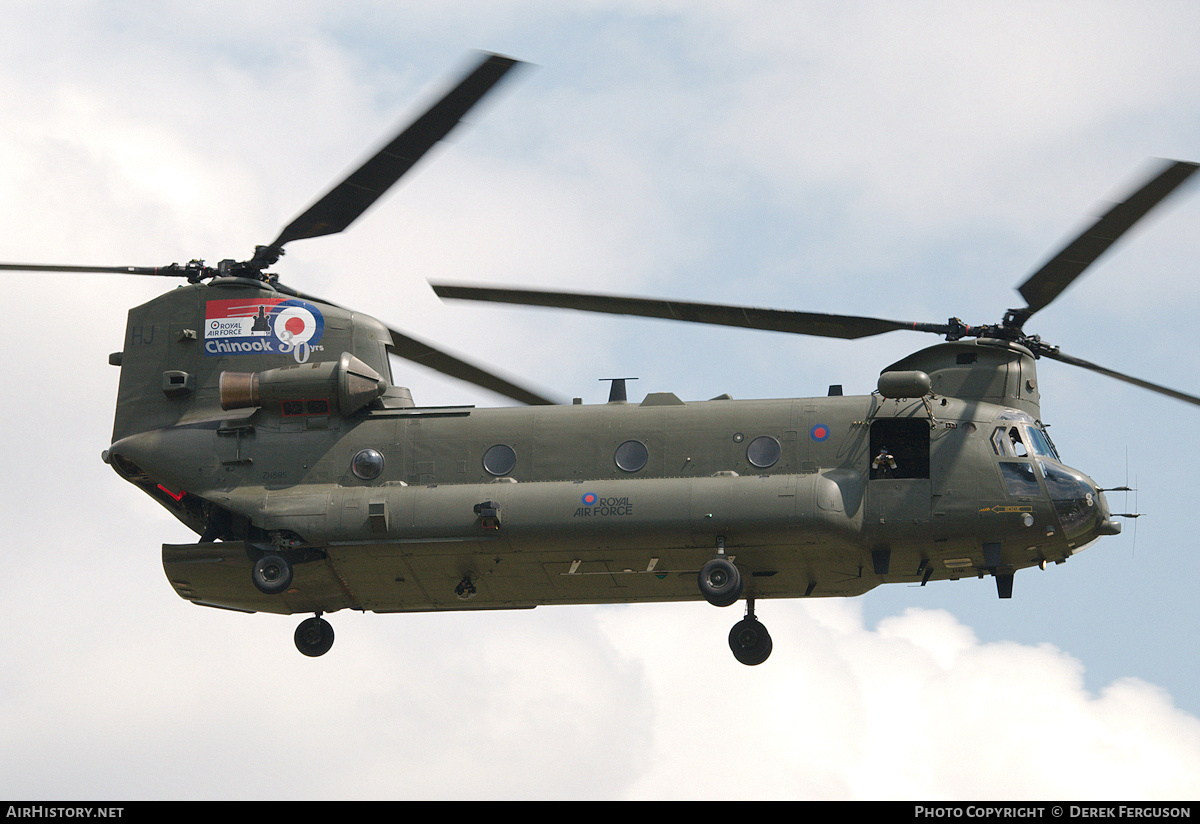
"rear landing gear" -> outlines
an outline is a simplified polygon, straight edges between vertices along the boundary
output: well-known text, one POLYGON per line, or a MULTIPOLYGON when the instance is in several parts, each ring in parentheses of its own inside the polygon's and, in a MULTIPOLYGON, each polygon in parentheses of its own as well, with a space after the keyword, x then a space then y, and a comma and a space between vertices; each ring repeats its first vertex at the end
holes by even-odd
POLYGON ((302 622, 296 629, 294 638, 297 649, 303 654, 310 657, 318 657, 328 652, 334 641, 334 632, 332 626, 326 621, 319 614, 302 622))
POLYGON ((266 595, 276 595, 286 591, 291 584, 293 577, 293 572, 291 564, 281 556, 272 554, 261 556, 255 563, 252 572, 252 579, 254 586, 266 595))
POLYGON ((729 646, 736 660, 745 665, 753 666, 763 663, 770 656, 773 646, 772 640, 764 625, 755 618, 753 599, 747 599, 747 610, 746 617, 734 625, 729 634, 729 646))

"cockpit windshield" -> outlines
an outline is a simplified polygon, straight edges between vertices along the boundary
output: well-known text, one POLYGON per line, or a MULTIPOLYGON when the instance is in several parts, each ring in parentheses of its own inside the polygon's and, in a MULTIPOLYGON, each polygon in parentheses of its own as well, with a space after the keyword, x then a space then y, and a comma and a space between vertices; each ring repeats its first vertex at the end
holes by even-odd
POLYGON ((1039 461, 1052 503, 1058 515, 1066 536, 1074 540, 1091 532, 1107 518, 1106 509, 1099 492, 1080 474, 1055 464, 1039 461))

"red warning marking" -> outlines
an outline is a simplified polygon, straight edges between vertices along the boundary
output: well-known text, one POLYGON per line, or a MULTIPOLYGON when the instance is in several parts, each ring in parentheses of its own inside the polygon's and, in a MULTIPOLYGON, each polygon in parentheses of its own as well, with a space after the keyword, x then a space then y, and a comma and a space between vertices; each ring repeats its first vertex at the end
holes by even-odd
POLYGON ((157 484, 157 488, 165 493, 176 501, 180 501, 187 493, 182 490, 177 493, 171 491, 161 484, 157 484))

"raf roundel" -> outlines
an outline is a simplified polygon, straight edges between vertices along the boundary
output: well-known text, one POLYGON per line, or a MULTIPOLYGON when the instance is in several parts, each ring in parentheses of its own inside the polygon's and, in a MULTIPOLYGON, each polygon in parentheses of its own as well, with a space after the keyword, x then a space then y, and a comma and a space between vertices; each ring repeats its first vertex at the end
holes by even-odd
POLYGON ((830 430, 827 424, 816 424, 810 431, 810 437, 815 441, 824 441, 830 436, 830 430))
POLYGON ((595 505, 597 501, 597 497, 595 493, 588 492, 584 494, 581 499, 583 504, 587 506, 595 505))
POLYGON ((274 333, 280 340, 295 345, 309 343, 318 332, 318 323, 314 313, 304 306, 293 303, 280 304, 273 323, 274 333))

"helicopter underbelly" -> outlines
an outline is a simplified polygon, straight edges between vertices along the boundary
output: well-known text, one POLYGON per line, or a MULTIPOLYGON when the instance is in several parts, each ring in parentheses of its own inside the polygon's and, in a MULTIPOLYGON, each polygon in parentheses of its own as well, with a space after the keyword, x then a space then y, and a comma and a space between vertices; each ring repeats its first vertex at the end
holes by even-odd
MULTIPOLYGON (((592 604, 702 600, 697 584, 698 569, 713 556, 712 548, 629 543, 584 551, 538 544, 514 550, 499 540, 367 543, 329 547, 320 558, 296 565, 291 588, 278 595, 264 595, 250 583, 255 548, 241 541, 163 546, 164 571, 180 596, 197 604, 253 612, 282 613, 332 612, 346 608, 379 612, 400 612, 530 608, 541 605, 592 604), (469 581, 469 591, 459 588, 469 581)), ((730 548, 726 556, 744 570, 748 597, 857 596, 883 582, 878 576, 865 573, 857 552, 814 541, 801 546, 767 545, 730 548), (827 584, 817 590, 812 585, 818 577, 827 584)))
MULTIPOLYGON (((164 547, 164 568, 181 597, 206 605, 265 612, 330 612, 344 608, 382 612, 534 607, 538 605, 698 600, 697 571, 720 550, 741 569, 748 597, 855 596, 885 582, 968 576, 975 570, 949 569, 921 547, 933 547, 929 524, 910 524, 893 548, 891 569, 879 570, 871 550, 879 548, 874 534, 861 530, 864 478, 856 472, 741 477, 731 472, 714 477, 584 482, 500 483, 432 486, 342 487, 305 499, 295 492, 266 495, 262 521, 307 525, 305 547, 292 550, 295 577, 287 592, 264 596, 251 583, 250 568, 265 548, 236 541, 164 547)), ((970 550, 949 540, 936 549, 961 554, 970 550)))

